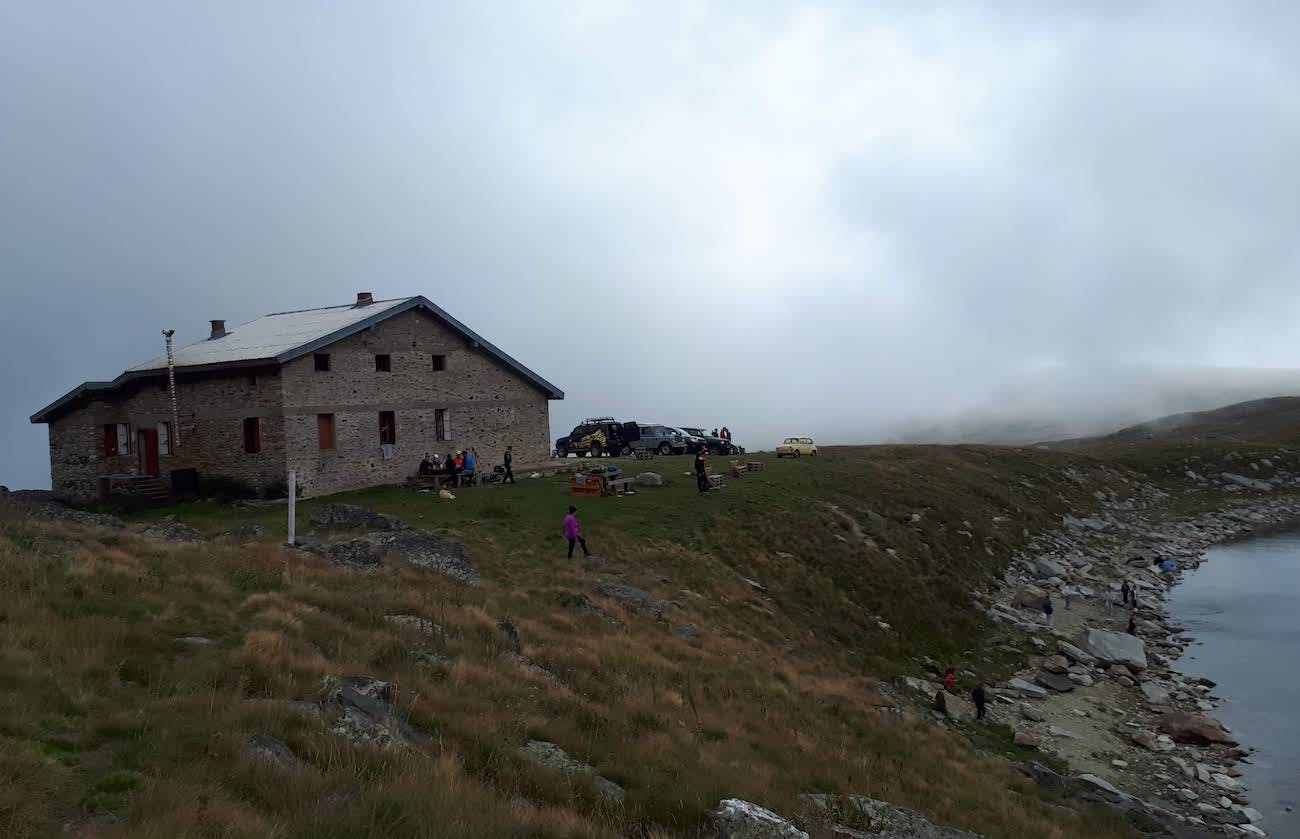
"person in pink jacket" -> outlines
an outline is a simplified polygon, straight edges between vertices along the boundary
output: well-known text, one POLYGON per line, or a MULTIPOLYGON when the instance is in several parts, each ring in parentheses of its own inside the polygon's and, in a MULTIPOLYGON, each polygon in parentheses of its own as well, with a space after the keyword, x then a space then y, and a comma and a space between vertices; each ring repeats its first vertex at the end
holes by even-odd
POLYGON ((575 544, 581 545, 584 556, 590 556, 587 544, 581 533, 580 525, 576 517, 576 507, 571 505, 568 509, 568 513, 563 520, 563 534, 568 543, 568 558, 572 559, 575 544))

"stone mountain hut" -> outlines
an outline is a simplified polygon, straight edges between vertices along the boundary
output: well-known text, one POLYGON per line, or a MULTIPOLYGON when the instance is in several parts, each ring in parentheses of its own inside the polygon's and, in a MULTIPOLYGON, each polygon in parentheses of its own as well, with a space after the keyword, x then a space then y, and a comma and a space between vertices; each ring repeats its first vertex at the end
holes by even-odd
POLYGON ((361 292, 354 304, 270 314, 227 331, 222 320, 212 320, 210 337, 174 352, 176 414, 173 410, 165 355, 129 369, 110 382, 85 382, 31 417, 31 422, 48 424, 53 491, 70 499, 88 499, 121 490, 160 494, 207 477, 231 477, 263 491, 282 483, 293 468, 305 495, 321 495, 360 487, 396 483, 415 473, 424 454, 476 448, 486 469, 500 462, 507 444, 514 447, 516 464, 540 463, 549 455, 549 400, 563 398, 562 392, 422 296, 381 301, 361 292))

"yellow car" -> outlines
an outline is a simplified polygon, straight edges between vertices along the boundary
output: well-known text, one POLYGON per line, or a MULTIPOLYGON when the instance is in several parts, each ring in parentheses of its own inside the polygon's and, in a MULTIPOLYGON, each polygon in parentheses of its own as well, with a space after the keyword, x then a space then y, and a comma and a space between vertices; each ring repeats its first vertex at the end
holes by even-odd
POLYGON ((776 457, 790 457, 797 458, 803 455, 817 456, 818 452, 817 445, 811 437, 788 437, 776 449, 776 457))

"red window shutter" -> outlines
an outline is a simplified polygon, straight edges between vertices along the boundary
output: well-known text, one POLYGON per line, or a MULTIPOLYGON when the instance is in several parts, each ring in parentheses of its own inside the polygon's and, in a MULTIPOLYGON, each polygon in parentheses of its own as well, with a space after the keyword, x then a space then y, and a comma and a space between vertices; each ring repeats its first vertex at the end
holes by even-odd
POLYGON ((323 450, 331 450, 335 448, 334 422, 334 415, 330 414, 318 414, 318 430, 319 448, 323 450))

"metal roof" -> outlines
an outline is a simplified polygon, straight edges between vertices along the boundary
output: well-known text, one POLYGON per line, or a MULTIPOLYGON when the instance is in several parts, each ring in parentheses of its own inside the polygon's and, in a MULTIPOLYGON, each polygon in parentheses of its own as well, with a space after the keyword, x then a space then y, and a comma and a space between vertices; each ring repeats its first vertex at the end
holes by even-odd
MULTIPOLYGON (((220 338, 200 340, 173 353, 177 372, 196 372, 282 364, 329 345, 403 312, 419 309, 427 312, 461 335, 471 347, 481 349, 540 390, 550 399, 564 399, 562 391, 477 334, 423 296, 268 314, 230 330, 220 338)), ((30 417, 32 423, 45 422, 83 394, 114 390, 133 380, 155 376, 166 370, 166 356, 161 356, 127 370, 111 382, 85 382, 30 417)))

